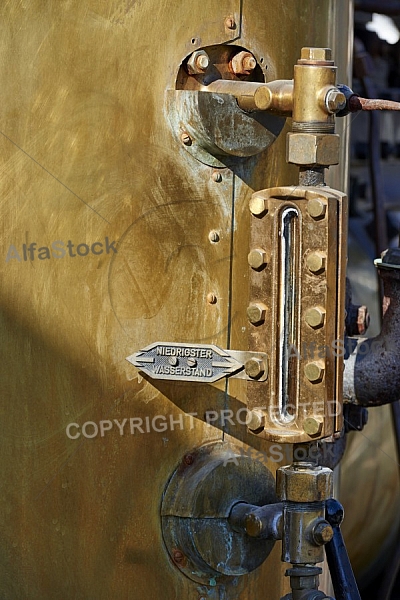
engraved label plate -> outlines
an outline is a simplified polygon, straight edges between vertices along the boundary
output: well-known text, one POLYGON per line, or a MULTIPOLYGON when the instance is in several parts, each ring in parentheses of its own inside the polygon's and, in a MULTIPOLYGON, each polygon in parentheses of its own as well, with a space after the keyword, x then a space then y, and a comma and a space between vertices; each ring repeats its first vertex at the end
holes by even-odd
POLYGON ((212 383, 226 377, 234 376, 248 379, 245 372, 245 360, 256 356, 266 361, 266 354, 232 351, 224 350, 214 345, 174 343, 164 342, 156 342, 127 357, 128 361, 152 378, 157 379, 195 382, 212 383))

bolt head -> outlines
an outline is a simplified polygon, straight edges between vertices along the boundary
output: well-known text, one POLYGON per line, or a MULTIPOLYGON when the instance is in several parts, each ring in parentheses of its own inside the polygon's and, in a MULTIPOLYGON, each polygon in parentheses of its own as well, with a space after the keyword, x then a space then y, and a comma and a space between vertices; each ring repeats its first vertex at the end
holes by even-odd
POLYGON ((326 62, 332 60, 332 52, 330 48, 326 48, 305 47, 301 49, 301 60, 310 61, 321 61, 326 62))
POLYGON ((249 52, 241 51, 232 58, 231 63, 231 67, 233 71, 236 75, 247 75, 251 73, 255 68, 257 64, 256 60, 253 55, 249 52))
POLYGON ((324 366, 322 362, 311 362, 306 364, 304 368, 304 373, 306 377, 310 382, 314 383, 318 383, 322 381, 324 374, 324 366))
POLYGON ((264 374, 265 370, 265 365, 264 361, 258 358, 253 357, 245 362, 245 371, 248 376, 253 379, 256 379, 264 374))
POLYGON ((325 270, 326 264, 326 257, 324 253, 320 252, 312 252, 307 256, 306 263, 308 268, 313 274, 318 274, 325 270))
POLYGON ((247 314, 249 321, 253 324, 257 324, 263 322, 265 319, 267 308, 263 303, 251 303, 247 309, 247 314))
POLYGON ((303 428, 304 432, 310 436, 315 436, 320 434, 322 430, 323 423, 321 418, 311 417, 307 417, 303 422, 303 428))
POLYGON ((325 216, 327 207, 326 201, 319 198, 313 198, 308 202, 307 206, 307 210, 310 216, 315 219, 319 219, 325 216))
POLYGON ((319 306, 308 309, 305 314, 305 320, 308 325, 313 328, 317 328, 323 326, 325 318, 325 310, 319 306))
POLYGON ((252 431, 256 431, 265 427, 265 416, 262 411, 258 410, 252 410, 247 412, 246 419, 246 424, 248 428, 252 431))
POLYGON ((266 253, 263 249, 257 248, 252 250, 251 250, 249 254, 248 255, 248 262, 251 267, 256 270, 259 269, 263 268, 266 264, 267 262, 267 258, 266 253))
POLYGON ((332 539, 334 534, 332 526, 328 522, 324 521, 321 521, 313 528, 312 535, 314 542, 318 545, 323 545, 327 543, 332 539))
POLYGON ((181 140, 184 145, 189 146, 192 144, 192 139, 188 133, 186 132, 185 132, 181 134, 181 140))
POLYGON ((346 99, 345 95, 336 88, 333 88, 327 92, 325 99, 325 105, 328 111, 332 114, 336 113, 345 108, 346 104, 346 99))
POLYGON ((207 69, 209 65, 210 60, 207 54, 204 50, 200 50, 193 52, 189 59, 188 58, 187 67, 188 73, 193 75, 200 74, 204 73, 207 69))
POLYGON ((250 210, 252 214, 256 216, 260 216, 264 214, 267 210, 268 209, 266 199, 260 196, 254 195, 253 195, 250 200, 249 205, 250 210))

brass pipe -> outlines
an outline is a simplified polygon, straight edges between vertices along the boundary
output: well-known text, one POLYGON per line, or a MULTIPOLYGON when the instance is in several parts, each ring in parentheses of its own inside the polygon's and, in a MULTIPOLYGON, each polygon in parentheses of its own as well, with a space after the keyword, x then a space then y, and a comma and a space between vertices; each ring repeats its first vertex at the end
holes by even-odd
POLYGON ((237 100, 240 108, 248 112, 257 111, 268 111, 280 116, 290 116, 292 111, 293 101, 293 80, 278 80, 267 83, 259 83, 242 81, 226 80, 220 79, 202 87, 200 91, 221 94, 228 94, 234 96, 237 100))

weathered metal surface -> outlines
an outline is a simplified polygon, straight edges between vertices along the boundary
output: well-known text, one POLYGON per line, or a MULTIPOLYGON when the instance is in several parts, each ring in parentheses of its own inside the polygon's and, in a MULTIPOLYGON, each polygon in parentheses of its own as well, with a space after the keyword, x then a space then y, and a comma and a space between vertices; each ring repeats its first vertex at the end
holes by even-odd
POLYGON ((181 456, 208 440, 238 440, 252 457, 259 454, 272 471, 288 457, 249 434, 245 425, 228 421, 208 423, 203 412, 238 411, 247 384, 239 379, 211 385, 145 381, 124 359, 135 348, 142 348, 157 339, 215 344, 225 348, 247 348, 249 198, 254 190, 296 182, 297 171, 284 163, 285 141, 282 133, 268 151, 217 170, 198 162, 172 135, 165 92, 174 88, 181 63, 200 47, 231 43, 250 49, 259 63, 268 66, 267 80, 290 79, 302 45, 327 45, 332 7, 348 3, 304 0, 294 3, 228 0, 178 3, 146 0, 30 1, 9 0, 0 9, 2 83, 0 201, 2 229, 1 368, 3 411, 1 422, 2 491, 0 505, 3 521, 0 567, 0 596, 33 600, 142 598, 199 598, 249 600, 262 594, 277 600, 288 590, 278 543, 263 566, 231 588, 199 586, 174 569, 163 543, 160 522, 161 495, 181 456), (85 435, 73 440, 66 433, 69 423, 77 423, 85 435), (25 262, 22 245, 43 249, 25 262), (192 429, 186 416, 195 406, 200 407, 192 429), (113 421, 113 429, 108 431, 103 422, 113 421), (168 428, 158 426, 162 416, 168 428), (218 300, 210 304, 209 293, 218 300))

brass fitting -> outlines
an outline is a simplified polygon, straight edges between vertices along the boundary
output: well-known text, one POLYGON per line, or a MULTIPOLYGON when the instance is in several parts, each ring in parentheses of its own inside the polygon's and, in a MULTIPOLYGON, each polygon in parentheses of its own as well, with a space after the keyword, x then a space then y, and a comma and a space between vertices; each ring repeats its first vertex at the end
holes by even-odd
POLYGON ((286 159, 288 163, 299 165, 316 165, 327 166, 334 165, 339 163, 340 144, 340 136, 332 133, 296 133, 289 132, 287 135, 287 152, 286 159))
POLYGON ((204 50, 199 50, 194 52, 193 52, 189 59, 187 63, 187 67, 188 73, 192 75, 201 74, 205 72, 209 66, 210 60, 207 54, 204 50))
POLYGON ((237 75, 248 75, 254 70, 257 65, 256 59, 254 57, 250 52, 245 51, 241 51, 234 56, 231 60, 231 67, 233 72, 237 75))
POLYGON ((324 501, 332 497, 333 487, 332 471, 328 468, 319 466, 318 468, 309 463, 294 463, 296 464, 278 469, 277 474, 277 493, 280 500, 303 503, 324 501))

